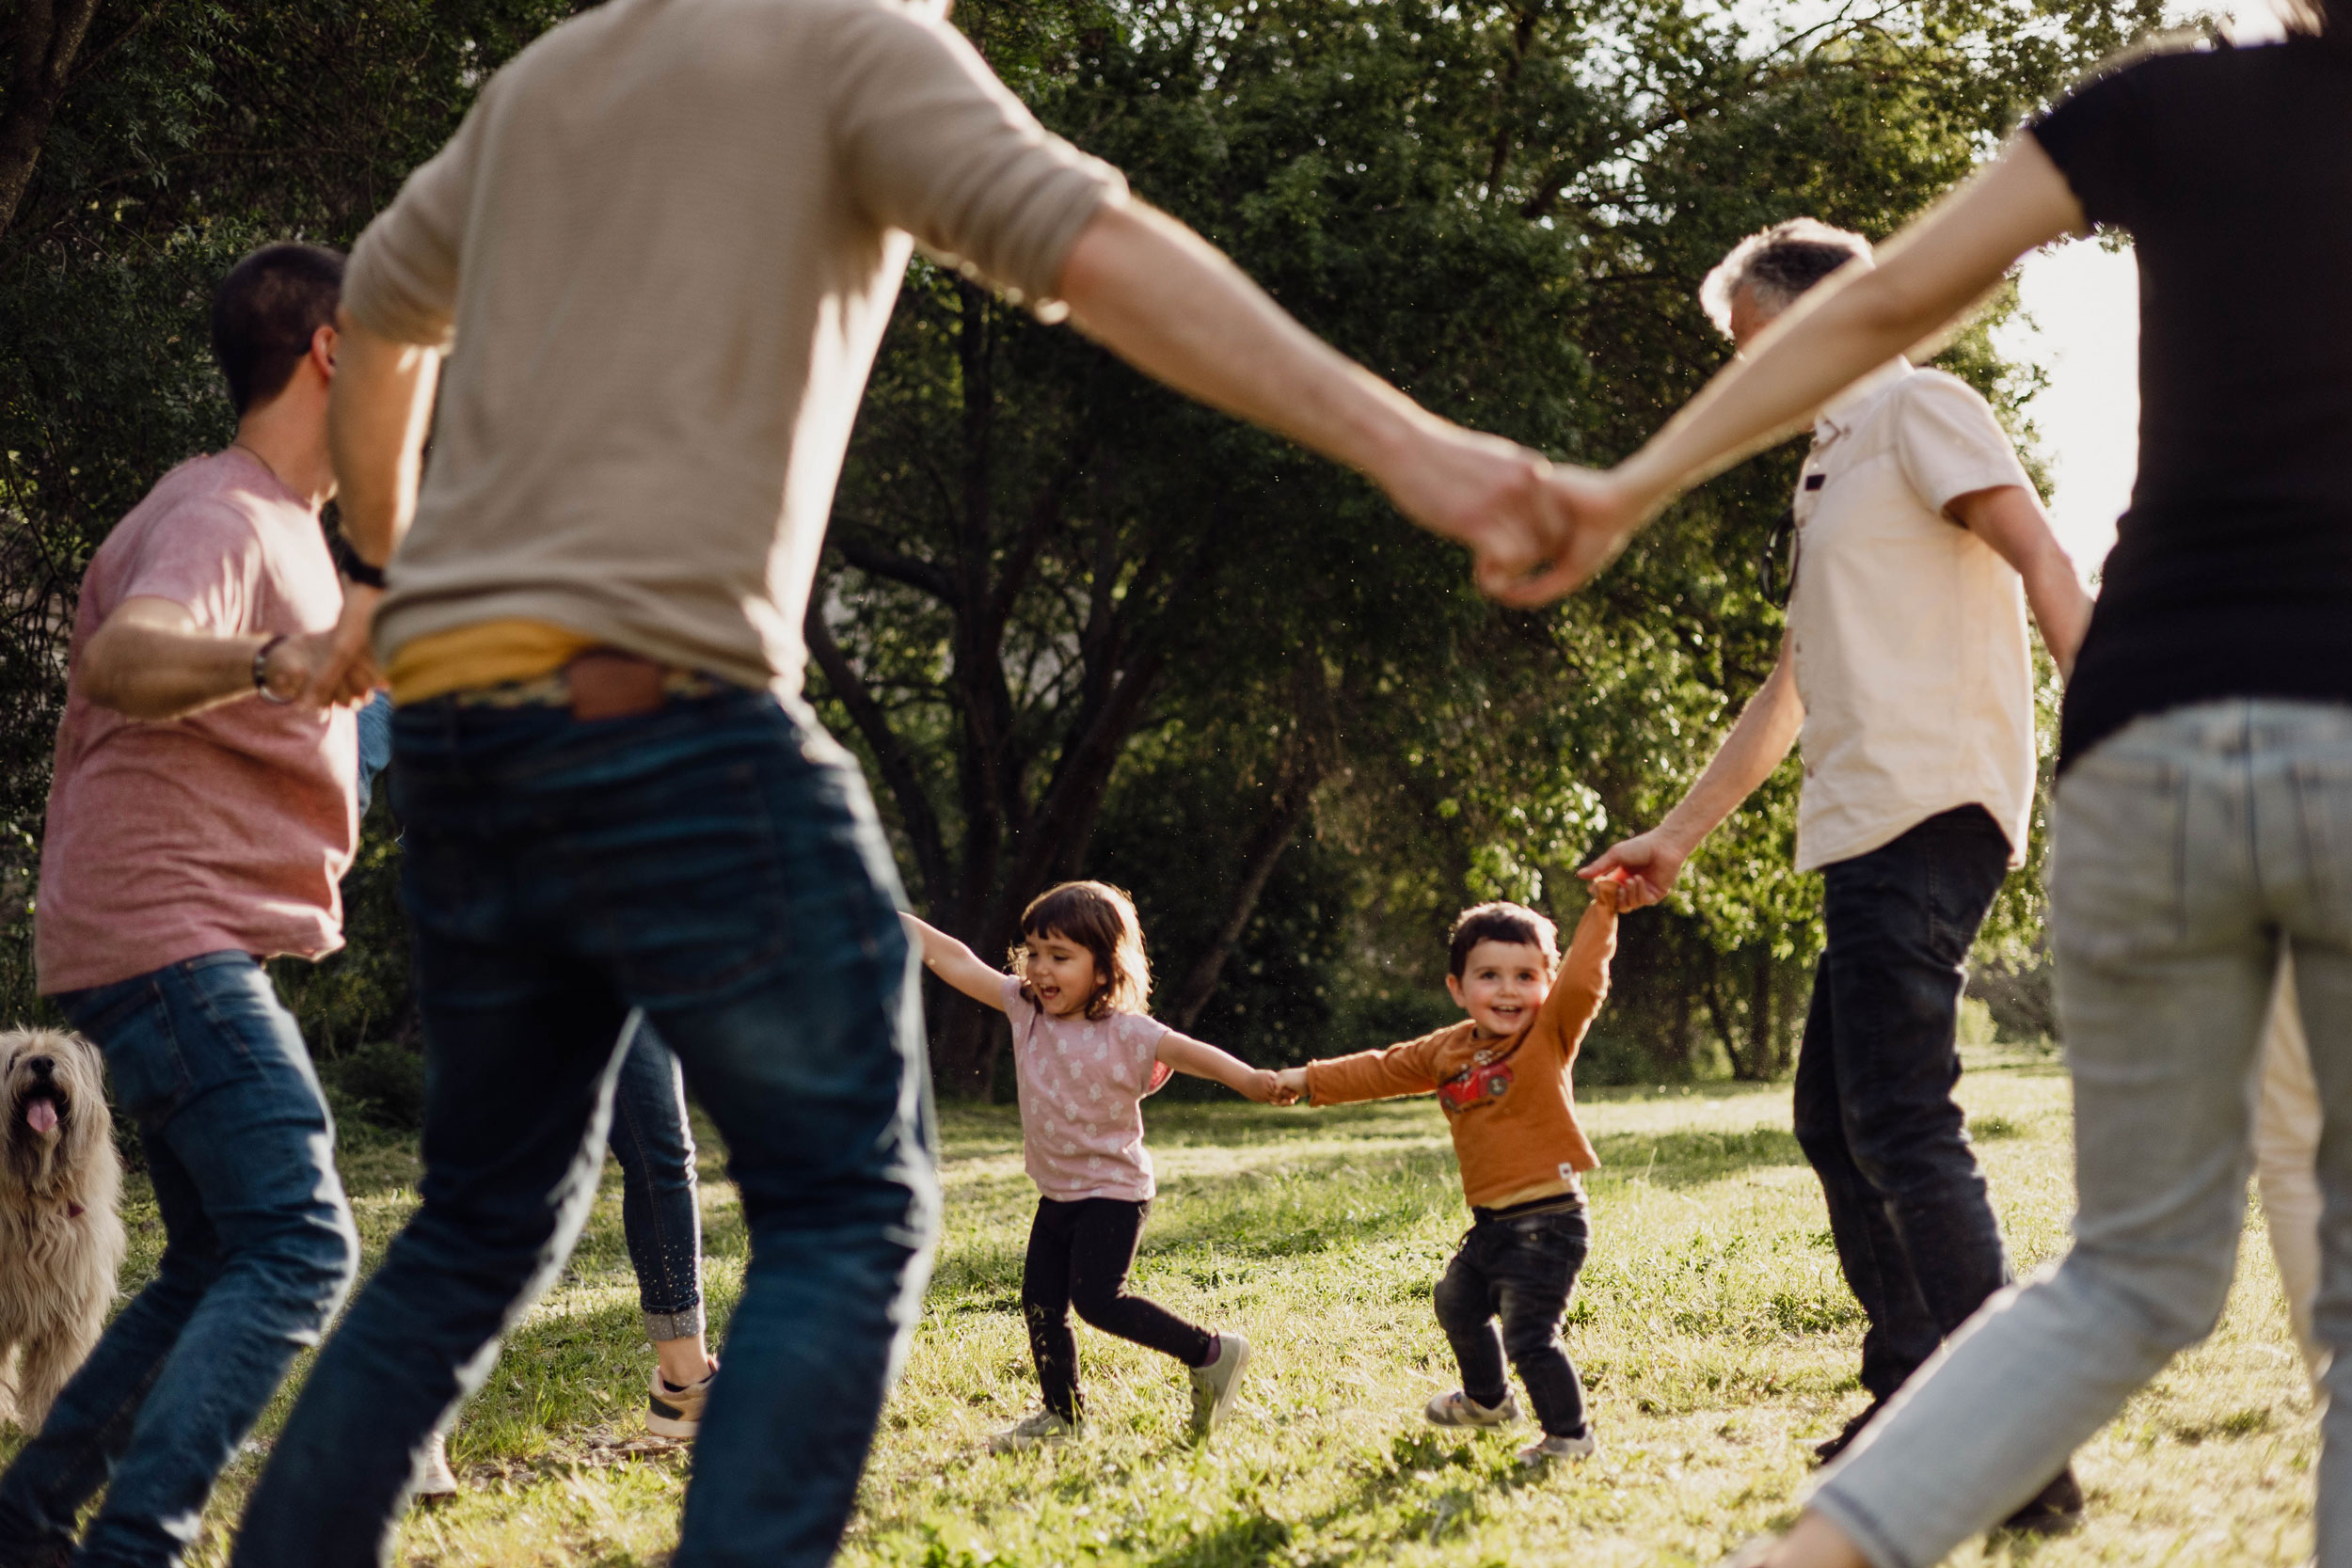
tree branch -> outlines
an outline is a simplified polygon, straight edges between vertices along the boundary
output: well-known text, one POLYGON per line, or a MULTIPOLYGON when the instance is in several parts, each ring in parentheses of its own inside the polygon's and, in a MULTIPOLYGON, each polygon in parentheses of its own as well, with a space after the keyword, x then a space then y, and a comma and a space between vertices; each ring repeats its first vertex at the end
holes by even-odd
POLYGON ((950 888, 949 865, 939 819, 924 789, 912 758, 866 684, 834 640, 822 615, 823 584, 812 595, 804 625, 807 645, 830 689, 873 752, 884 782, 896 801, 914 853, 926 909, 936 909, 950 888))
POLYGON ((66 87, 70 71, 96 9, 98 0, 21 0, 10 84, 5 107, 0 107, 0 238, 5 236, 22 203, 66 87))
POLYGON ((960 594, 953 576, 943 567, 886 546, 858 526, 835 519, 829 531, 827 541, 852 566, 863 572, 904 584, 932 596, 951 608, 960 606, 960 594))

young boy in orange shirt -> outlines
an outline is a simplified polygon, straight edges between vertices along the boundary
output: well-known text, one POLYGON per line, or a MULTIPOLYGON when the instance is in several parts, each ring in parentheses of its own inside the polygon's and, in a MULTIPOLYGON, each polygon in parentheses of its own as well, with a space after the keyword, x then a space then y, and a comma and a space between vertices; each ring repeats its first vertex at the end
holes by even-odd
POLYGON ((1470 1021, 1390 1048, 1310 1063, 1279 1074, 1282 1088, 1320 1105, 1435 1092, 1446 1113, 1474 1222, 1434 1291, 1435 1308, 1461 1370, 1464 1386, 1431 1400, 1426 1418, 1440 1426, 1495 1428, 1519 1417, 1503 1373, 1505 1354, 1525 1385, 1544 1436, 1519 1452, 1523 1465, 1589 1456, 1596 1449, 1579 1377, 1560 1340, 1560 1326, 1591 1236, 1580 1175, 1599 1163, 1575 1115, 1570 1070, 1581 1040, 1606 997, 1621 889, 1599 881, 1563 962, 1552 921, 1520 905, 1492 902, 1463 911, 1451 933, 1448 990, 1470 1021))

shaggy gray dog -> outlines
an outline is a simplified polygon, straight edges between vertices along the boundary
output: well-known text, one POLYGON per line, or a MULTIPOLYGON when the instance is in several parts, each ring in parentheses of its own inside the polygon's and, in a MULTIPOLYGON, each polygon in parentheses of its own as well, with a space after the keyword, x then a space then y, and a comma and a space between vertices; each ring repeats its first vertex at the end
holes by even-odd
POLYGON ((117 1211, 120 1171, 103 1086, 103 1063, 96 1050, 78 1037, 46 1030, 0 1032, 0 1421, 12 1418, 25 1433, 37 1432, 57 1394, 84 1360, 101 1334, 125 1250, 125 1234, 117 1211))

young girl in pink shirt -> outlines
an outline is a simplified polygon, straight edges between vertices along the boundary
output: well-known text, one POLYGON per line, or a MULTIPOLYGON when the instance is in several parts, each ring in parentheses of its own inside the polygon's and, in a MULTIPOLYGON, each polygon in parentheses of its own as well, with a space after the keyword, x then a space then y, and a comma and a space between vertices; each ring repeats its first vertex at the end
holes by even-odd
POLYGON ((1255 1101, 1275 1102, 1284 1098, 1275 1075, 1168 1028, 1144 1012, 1151 977, 1136 913, 1128 895, 1104 883, 1079 880, 1051 888, 1026 907, 1009 974, 989 967, 964 944, 909 915, 902 916, 931 971, 962 993, 1006 1013, 1011 1022, 1026 1168, 1041 1194, 1024 1264, 1023 1307, 1045 1408, 996 1434, 992 1445, 1001 1449, 1064 1440, 1080 1433, 1084 1413, 1070 1309, 1095 1327, 1173 1356, 1191 1369, 1193 1433, 1202 1439, 1228 1412, 1250 1351, 1243 1336, 1197 1327, 1125 1288, 1155 1186, 1153 1165, 1143 1143, 1140 1101, 1178 1071, 1219 1081, 1255 1101))

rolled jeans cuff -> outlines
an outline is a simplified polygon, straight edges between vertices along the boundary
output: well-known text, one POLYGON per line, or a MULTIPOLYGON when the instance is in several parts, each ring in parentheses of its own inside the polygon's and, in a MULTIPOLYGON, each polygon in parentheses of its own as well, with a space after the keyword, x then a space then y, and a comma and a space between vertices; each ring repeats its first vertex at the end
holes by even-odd
POLYGON ((1838 1494, 1832 1483, 1820 1486, 1804 1501, 1805 1508, 1826 1516, 1874 1568, 1916 1568, 1873 1514, 1852 1499, 1838 1494))
POLYGON ((704 1333, 706 1324, 704 1307, 699 1303, 691 1308, 681 1311, 663 1313, 647 1312, 644 1316, 646 1338, 653 1343, 699 1336, 704 1333))

